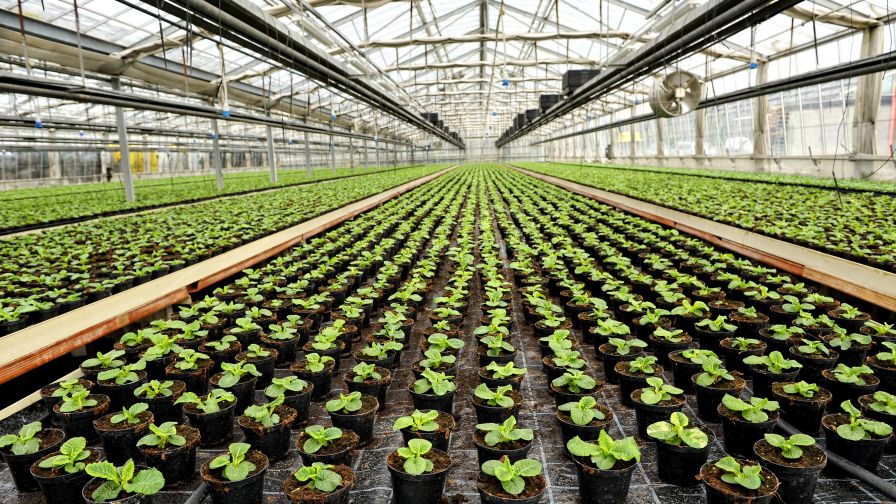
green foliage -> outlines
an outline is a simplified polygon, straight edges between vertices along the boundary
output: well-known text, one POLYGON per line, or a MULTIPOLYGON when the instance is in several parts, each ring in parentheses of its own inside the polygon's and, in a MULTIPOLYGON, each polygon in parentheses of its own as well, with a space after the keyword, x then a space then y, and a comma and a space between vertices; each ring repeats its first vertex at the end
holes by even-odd
POLYGON ((695 382, 698 386, 709 387, 722 381, 732 381, 736 378, 731 374, 722 365, 720 361, 709 361, 702 364, 703 372, 697 375, 695 382))
POLYGON ((497 406, 505 408, 509 408, 515 405, 514 399, 507 394, 513 390, 511 385, 498 386, 495 390, 490 389, 485 383, 481 383, 474 391, 474 395, 486 402, 487 405, 492 406, 497 406))
POLYGON ((207 414, 216 413, 222 410, 221 405, 226 403, 226 406, 236 402, 235 396, 231 393, 223 389, 215 388, 206 395, 200 398, 197 394, 190 392, 185 393, 175 401, 175 404, 192 404, 200 411, 207 414))
POLYGON ((788 394, 798 394, 804 397, 810 398, 814 397, 815 393, 819 392, 820 388, 817 384, 808 383, 804 381, 800 381, 798 382, 786 384, 781 387, 783 391, 788 394))
POLYGON ((872 395, 873 401, 867 406, 874 411, 891 415, 896 415, 896 396, 884 391, 877 391, 872 395))
POLYGON ((221 363, 222 373, 218 382, 218 386, 225 389, 232 388, 240 382, 244 376, 250 375, 257 377, 262 375, 256 368, 255 365, 244 361, 234 363, 221 363))
POLYGON ((642 374, 651 375, 655 372, 655 365, 657 361, 657 358, 653 356, 642 356, 628 362, 628 368, 629 372, 642 374))
POLYGON ((125 422, 131 425, 137 424, 140 422, 139 415, 144 412, 146 412, 149 408, 148 404, 140 402, 141 403, 136 403, 129 407, 124 407, 121 413, 112 416, 110 420, 111 424, 117 424, 125 422))
POLYGON ((755 397, 751 397, 749 402, 728 394, 725 394, 722 399, 722 404, 730 410, 741 413, 742 418, 751 423, 759 423, 768 421, 769 417, 767 412, 778 411, 779 405, 777 401, 771 401, 767 399, 755 397))
POLYGON ((0 437, 0 448, 8 448, 11 453, 15 455, 23 455, 36 453, 40 447, 40 439, 36 436, 42 429, 41 421, 37 421, 23 425, 17 434, 8 434, 0 437))
POLYGON ((447 376, 441 372, 435 372, 430 369, 424 369, 420 378, 413 383, 413 392, 420 394, 431 393, 438 396, 443 396, 456 390, 456 385, 453 381, 453 376, 447 376))
POLYGON ((828 342, 832 347, 841 350, 849 350, 853 345, 862 346, 870 345, 872 341, 872 337, 868 335, 856 333, 849 333, 845 330, 840 328, 835 328, 834 336, 828 342))
POLYGON ((613 346, 614 350, 617 355, 628 355, 634 351, 639 351, 647 346, 646 342, 636 339, 610 338, 608 341, 609 345, 613 346))
POLYGON ((801 340, 803 344, 797 346, 797 350, 801 353, 807 355, 815 355, 830 356, 830 349, 827 348, 823 342, 815 340, 809 340, 805 338, 801 340))
POLYGON ((342 437, 342 430, 336 427, 332 427, 326 428, 320 425, 313 425, 306 428, 304 431, 308 436, 303 445, 302 449, 307 453, 315 453, 328 446, 334 441, 342 437))
POLYGON ((866 439, 870 439, 872 434, 880 437, 889 436, 893 431, 892 427, 885 423, 868 419, 863 417, 860 410, 855 407, 848 399, 841 404, 841 408, 845 411, 848 416, 848 423, 843 424, 838 426, 836 430, 837 434, 846 440, 855 441, 866 439))
POLYGON ((154 468, 144 469, 137 471, 133 460, 129 459, 121 468, 116 467, 111 462, 105 461, 89 464, 84 468, 90 476, 106 480, 90 495, 93 501, 100 502, 112 501, 118 499, 122 492, 147 496, 156 494, 164 487, 165 481, 161 472, 154 468))
POLYGON ((178 355, 178 359, 175 365, 176 368, 183 371, 189 371, 199 369, 199 361, 205 361, 211 359, 208 355, 196 351, 192 349, 187 349, 181 351, 178 355))
POLYGON ((120 367, 125 364, 125 360, 120 358, 126 354, 123 350, 113 350, 106 353, 98 352, 95 358, 89 358, 82 362, 81 367, 86 368, 110 369, 120 367))
POLYGON ((139 386, 134 392, 135 396, 150 399, 158 397, 170 397, 173 393, 172 389, 174 382, 170 380, 161 381, 157 380, 152 380, 139 386))
POLYGON ((788 370, 802 368, 802 364, 792 359, 785 359, 780 351, 776 350, 767 355, 751 355, 744 358, 743 361, 746 364, 764 367, 770 374, 781 374, 788 370))
POLYGON ((600 470, 610 470, 619 462, 627 462, 633 460, 640 463, 640 451, 636 442, 633 437, 627 437, 619 440, 615 440, 602 429, 596 443, 585 441, 576 436, 568 441, 566 447, 570 454, 579 457, 588 458, 600 470))
POLYGON ((482 464, 481 468, 483 473, 494 477, 500 481, 503 490, 510 495, 520 495, 525 489, 525 479, 535 477, 542 473, 542 465, 537 461, 530 459, 521 459, 514 463, 510 462, 509 458, 504 457, 500 460, 489 460, 482 464))
POLYGON ((333 413, 350 414, 359 411, 363 405, 361 393, 357 391, 346 394, 348 395, 340 393, 338 398, 327 401, 325 407, 327 411, 333 413))
POLYGON ((595 398, 591 396, 584 396, 577 402, 571 402, 560 405, 557 409, 568 413, 572 422, 576 425, 582 426, 590 424, 594 419, 601 420, 606 419, 606 415, 597 408, 597 402, 595 398))
POLYGON ((238 341, 237 337, 230 335, 224 335, 221 339, 214 341, 206 341, 205 346, 209 347, 217 351, 224 351, 230 348, 231 344, 238 341))
POLYGON ((695 323, 695 326, 711 332, 724 332, 729 333, 735 331, 738 327, 727 322, 727 317, 723 315, 720 315, 714 319, 704 319, 695 323))
POLYGON ((654 330, 653 334, 657 339, 668 342, 677 343, 684 341, 685 334, 683 330, 679 329, 668 329, 661 327, 659 327, 654 330))
POLYGON ((97 375, 97 379, 101 381, 112 381, 118 385, 136 382, 139 378, 137 371, 145 370, 146 362, 143 358, 137 361, 137 362, 102 371, 97 375))
POLYGON ((429 349, 434 349, 444 353, 448 350, 459 350, 464 347, 464 342, 457 338, 450 338, 446 335, 442 333, 435 333, 426 338, 429 345, 429 349))
POLYGON ((651 424, 647 427, 647 434, 651 437, 672 445, 679 446, 683 443, 692 448, 699 449, 705 448, 708 444, 709 440, 707 434, 697 427, 688 428, 689 422, 687 416, 680 412, 673 412, 668 422, 664 421, 658 422, 651 424))
POLYGON ((286 394, 288 392, 293 392, 298 393, 304 391, 309 385, 309 383, 293 375, 290 375, 282 378, 273 378, 270 385, 265 388, 265 394, 267 398, 275 399, 286 394))
POLYGON ((436 369, 442 367, 449 367, 456 363, 456 356, 448 354, 444 355, 442 353, 435 349, 430 348, 423 353, 425 358, 420 361, 420 366, 424 368, 429 368, 436 369))
POLYGON ((843 384, 867 385, 866 377, 873 375, 872 369, 866 365, 851 367, 840 362, 832 372, 836 380, 843 384))
POLYGON ((424 457, 432 448, 431 442, 423 439, 416 438, 410 440, 407 447, 401 447, 397 449, 398 455, 405 459, 403 466, 405 472, 412 475, 419 475, 433 471, 433 463, 428 459, 424 457))
POLYGON ((597 384, 595 379, 583 371, 577 370, 568 370, 559 377, 552 380, 552 385, 558 388, 565 388, 568 392, 576 394, 596 390, 597 384))
POLYGON ((584 368, 587 364, 585 360, 581 358, 580 352, 573 350, 562 350, 556 352, 551 358, 555 366, 572 370, 579 370, 584 368))
POLYGON ((231 443, 228 448, 229 453, 221 455, 212 459, 209 465, 209 469, 222 469, 222 474, 227 480, 232 482, 241 481, 247 478, 251 472, 256 469, 255 464, 246 459, 251 447, 248 443, 231 443))
POLYGON ((305 355, 305 367, 309 372, 318 373, 324 371, 328 363, 336 363, 332 356, 322 356, 316 353, 310 353, 305 355))
POLYGON ((359 363, 352 367, 353 381, 359 383, 367 380, 371 380, 375 381, 382 380, 383 376, 378 372, 377 373, 375 364, 359 363))
POLYGON ((91 398, 89 390, 81 388, 77 390, 74 390, 70 393, 63 396, 62 400, 59 407, 59 411, 63 413, 69 413, 97 406, 99 402, 95 399, 91 398))
POLYGON ((150 433, 143 436, 137 441, 136 446, 149 446, 163 449, 169 445, 177 447, 186 445, 186 439, 177 433, 177 422, 165 422, 158 426, 153 423, 149 425, 150 433))
POLYGON ((665 383, 663 379, 659 377, 650 377, 646 380, 648 387, 641 388, 641 394, 640 399, 644 404, 653 405, 665 401, 671 400, 673 396, 681 395, 685 392, 681 389, 665 383))
POLYGON ((282 405, 284 400, 284 396, 280 395, 272 401, 263 405, 254 404, 246 408, 243 415, 262 425, 263 427, 270 428, 280 423, 281 417, 276 413, 276 409, 282 405))
POLYGON ((815 446, 815 440, 810 436, 800 433, 798 433, 788 438, 777 434, 770 433, 766 433, 763 438, 772 446, 778 448, 783 457, 789 459, 799 459, 803 453, 802 447, 815 446))
POLYGON ((516 428, 517 422, 515 416, 509 416, 502 424, 490 423, 477 424, 476 429, 485 433, 484 440, 489 447, 521 440, 526 441, 531 441, 534 437, 534 433, 532 429, 516 428))
POLYGON ((342 485, 343 479, 340 474, 332 470, 335 466, 319 462, 315 462, 310 466, 302 466, 298 471, 293 474, 294 478, 300 482, 305 483, 305 487, 323 493, 332 493, 342 485))
POLYGON ((68 440, 60 446, 59 454, 48 458, 39 463, 39 468, 54 470, 60 469, 69 475, 83 471, 86 465, 83 461, 90 457, 90 450, 86 449, 87 443, 85 438, 81 437, 75 437, 68 440))
POLYGON ((393 424, 393 430, 399 430, 407 428, 414 432, 433 432, 438 430, 439 426, 436 420, 439 416, 439 411, 435 410, 428 410, 425 412, 416 409, 410 416, 399 417, 393 424))
POLYGON ((737 485, 750 490, 755 490, 759 488, 764 480, 761 475, 762 467, 758 464, 744 464, 743 466, 732 457, 727 456, 713 464, 718 468, 724 471, 721 478, 724 482, 733 485, 737 485))
POLYGON ((496 361, 492 361, 484 368, 491 373, 492 378, 497 379, 509 379, 518 376, 526 375, 526 368, 517 368, 512 360, 504 364, 500 364, 496 361))

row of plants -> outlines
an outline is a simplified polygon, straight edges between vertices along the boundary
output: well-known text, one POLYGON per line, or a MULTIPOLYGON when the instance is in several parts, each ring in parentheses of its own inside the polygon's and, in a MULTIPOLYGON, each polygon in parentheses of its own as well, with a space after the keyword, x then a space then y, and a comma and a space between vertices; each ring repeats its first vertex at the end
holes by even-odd
POLYGON ((224 174, 224 188, 218 191, 214 176, 180 176, 163 179, 142 179, 134 181, 138 199, 127 203, 120 183, 92 183, 9 190, 0 193, 0 233, 13 232, 23 229, 77 220, 97 218, 125 212, 175 204, 190 203, 225 195, 233 195, 274 188, 366 174, 375 170, 367 168, 340 168, 334 171, 330 169, 316 169, 309 178, 304 170, 279 170, 277 183, 272 185, 268 171, 229 173, 224 174))
POLYGON ((4 258, 0 271, 0 335, 9 333, 171 272, 335 208, 434 172, 437 167, 423 167, 376 174, 368 176, 213 201, 122 218, 104 219, 0 240, 0 253, 4 258))
POLYGON ((598 188, 623 194, 812 248, 896 273, 896 226, 891 217, 896 206, 896 201, 891 194, 860 193, 856 192, 842 193, 834 190, 808 187, 773 185, 754 182, 691 177, 681 175, 604 167, 575 168, 571 166, 523 162, 522 167, 538 172, 582 183, 598 188))

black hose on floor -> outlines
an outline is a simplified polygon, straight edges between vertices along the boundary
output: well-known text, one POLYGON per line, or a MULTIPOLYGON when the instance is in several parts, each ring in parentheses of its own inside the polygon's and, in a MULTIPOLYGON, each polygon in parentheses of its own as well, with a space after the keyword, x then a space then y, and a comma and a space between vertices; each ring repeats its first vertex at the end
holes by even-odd
MULTIPOLYGON (((824 449, 828 459, 828 463, 833 465, 849 477, 856 479, 879 492, 889 499, 896 500, 896 486, 886 481, 877 475, 828 450, 824 449)), ((776 425, 781 430, 790 436, 800 432, 785 421, 779 418, 776 425)))
POLYGON ((196 488, 190 496, 183 504, 200 504, 208 493, 208 487, 207 483, 203 481, 200 486, 196 488))

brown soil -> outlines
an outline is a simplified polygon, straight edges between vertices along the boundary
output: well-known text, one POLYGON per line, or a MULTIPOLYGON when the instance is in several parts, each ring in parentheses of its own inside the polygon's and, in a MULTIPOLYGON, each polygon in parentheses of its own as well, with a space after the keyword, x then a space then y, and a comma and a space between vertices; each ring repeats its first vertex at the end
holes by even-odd
POLYGON ((766 440, 760 440, 754 446, 754 448, 761 458, 786 467, 803 468, 816 467, 824 463, 827 459, 825 452, 816 446, 802 447, 803 455, 797 459, 788 459, 783 457, 778 449, 772 446, 766 440))
MULTIPOLYGON (((439 412, 439 416, 435 419, 435 423, 439 426, 436 430, 431 432, 439 432, 444 433, 452 430, 457 426, 456 422, 452 416, 448 414, 443 412, 439 412)), ((420 431, 414 431, 409 427, 400 430, 411 432, 414 433, 420 431)))
POLYGON ((542 475, 530 478, 525 478, 526 483, 523 492, 518 495, 513 495, 504 491, 500 481, 496 478, 480 472, 477 482, 477 487, 481 490, 490 495, 506 499, 523 500, 543 493, 546 487, 546 481, 542 475))
MULTIPOLYGON (((42 397, 51 397, 54 392, 60 388, 58 383, 53 386, 41 389, 40 393, 42 397)), ((93 382, 85 379, 79 379, 78 382, 81 386, 89 390, 93 386, 93 382)))
POLYGON ((351 469, 344 465, 338 465, 331 469, 342 477, 342 484, 331 493, 325 493, 314 489, 310 489, 303 483, 292 477, 287 478, 283 486, 283 490, 291 500, 293 502, 324 502, 327 496, 331 495, 343 488, 350 488, 354 480, 354 475, 351 469))
POLYGON ((104 432, 136 429, 147 426, 152 421, 153 417, 151 411, 145 411, 137 415, 139 422, 135 424, 128 423, 127 421, 117 424, 113 424, 110 419, 121 412, 114 412, 106 415, 98 419, 93 422, 95 428, 99 431, 104 432))
MULTIPOLYGON (((159 395, 150 399, 155 400, 161 400, 165 398, 169 399, 173 402, 182 395, 186 388, 185 382, 178 380, 170 380, 173 382, 170 388, 172 393, 170 396, 165 396, 159 395)), ((149 399, 150 398, 142 397, 145 399, 149 399)), ((141 397, 140 395, 135 397, 141 397)))
MULTIPOLYGON (((357 383, 372 384, 381 384, 390 383, 392 379, 391 371, 381 367, 376 366, 374 370, 382 376, 382 377, 379 381, 369 377, 357 383)), ((354 381, 355 374, 351 371, 347 372, 343 378, 347 381, 354 381)))
POLYGON ((248 358, 248 351, 240 352, 236 357, 236 361, 245 361, 250 363, 254 363, 267 361, 272 360, 276 360, 278 356, 278 352, 276 349, 263 347, 264 350, 270 352, 270 355, 264 357, 260 357, 248 358))
MULTIPOLYGON (((658 403, 651 405, 647 405, 648 406, 664 407, 669 406, 677 406, 685 403, 684 395, 680 395, 678 396, 672 396, 670 399, 661 401, 658 403)), ((636 389, 632 394, 632 400, 645 405, 640 399, 642 393, 642 389, 636 389)))
POLYGON ((186 443, 184 445, 177 447, 168 444, 165 448, 160 448, 153 446, 140 446, 140 451, 150 455, 163 456, 168 453, 178 450, 188 450, 198 445, 200 441, 200 435, 199 430, 189 426, 177 425, 176 428, 177 434, 182 436, 186 439, 186 443))
MULTIPOLYGON (((330 455, 342 452, 356 447, 359 441, 358 435, 349 430, 343 430, 343 435, 318 451, 313 455, 330 455)), ((303 432, 297 437, 296 444, 298 450, 304 452, 303 448, 304 442, 311 438, 307 433, 303 432)))
MULTIPOLYGON (((616 352, 616 347, 607 343, 603 343, 598 348, 599 352, 607 355, 618 356, 622 356, 616 352)), ((638 356, 642 355, 645 351, 641 348, 631 348, 629 353, 622 357, 638 356)))
POLYGON ((353 412, 347 412, 343 411, 335 412, 331 412, 331 413, 344 416, 361 416, 377 410, 379 406, 377 398, 372 396, 363 395, 361 399, 362 403, 361 409, 353 412))
MULTIPOLYGON (((62 476, 69 474, 62 467, 50 469, 40 468, 39 464, 45 460, 52 458, 60 454, 58 451, 47 455, 41 458, 32 465, 33 472, 39 476, 47 478, 62 476)), ((100 452, 94 449, 86 448, 85 450, 89 452, 90 456, 86 459, 82 461, 85 465, 100 461, 100 452)))
POLYGON ((335 362, 328 362, 324 364, 324 370, 319 372, 314 372, 306 370, 306 361, 297 361, 292 364, 290 370, 294 372, 302 372, 312 374, 316 374, 331 373, 335 366, 335 362))
MULTIPOLYGON (((728 495, 733 495, 747 497, 756 497, 768 495, 774 492, 777 487, 777 480, 772 473, 765 469, 763 469, 761 474, 763 482, 757 490, 750 490, 740 486, 730 485, 722 481, 721 477, 725 472, 711 464, 707 464, 701 471, 699 478, 708 485, 728 495)), ((746 460, 738 459, 739 463, 743 464, 746 460)))
MULTIPOLYGON (((443 472, 449 469, 452 465, 451 458, 444 452, 434 449, 423 455, 423 458, 430 460, 433 464, 432 474, 443 472)), ((396 450, 388 455, 386 460, 388 465, 395 470, 404 473, 403 466, 405 459, 399 455, 396 450)))
POLYGON ((238 423, 240 427, 254 431, 259 434, 269 431, 280 425, 291 424, 297 416, 297 411, 291 407, 285 406, 280 406, 274 410, 280 417, 280 422, 272 427, 266 427, 252 419, 244 415, 238 417, 238 423))
MULTIPOLYGON (((268 458, 261 452, 252 448, 246 455, 246 460, 254 464, 256 468, 247 475, 246 480, 267 469, 268 465, 268 458)), ((202 466, 200 471, 202 478, 211 484, 224 485, 228 485, 232 483, 222 476, 223 469, 210 469, 209 466, 211 459, 202 466)))
POLYGON ((794 401, 813 402, 821 403, 831 399, 831 393, 825 389, 821 388, 817 391, 813 397, 805 397, 799 394, 789 394, 783 391, 783 386, 793 382, 776 382, 772 384, 773 395, 778 394, 794 401))
POLYGON ((532 441, 519 440, 508 443, 500 443, 494 446, 490 446, 486 443, 484 438, 485 434, 481 431, 477 429, 474 433, 473 438, 475 442, 483 446, 493 449, 511 451, 520 449, 530 445, 532 441))
POLYGON ((629 361, 623 361, 617 363, 614 367, 615 373, 631 377, 648 377, 657 376, 661 375, 663 371, 663 367, 658 364, 653 364, 654 372, 652 373, 632 372, 629 371, 629 361))

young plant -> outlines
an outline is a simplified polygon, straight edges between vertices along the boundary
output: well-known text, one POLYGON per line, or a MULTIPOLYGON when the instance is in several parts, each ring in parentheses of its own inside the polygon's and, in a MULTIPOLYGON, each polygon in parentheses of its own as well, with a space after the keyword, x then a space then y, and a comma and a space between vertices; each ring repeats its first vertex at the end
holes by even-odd
POLYGON ((849 399, 841 403, 841 408, 845 411, 848 416, 848 423, 843 424, 838 426, 836 430, 837 434, 846 440, 857 441, 871 438, 871 434, 882 437, 891 435, 893 431, 892 427, 885 423, 868 419, 862 416, 861 411, 854 406, 849 399))
POLYGON ((722 381, 731 381, 735 380, 735 376, 729 373, 727 369, 723 367, 720 361, 710 361, 702 363, 703 372, 697 375, 695 382, 698 386, 709 387, 722 381))
POLYGON ((789 326, 782 324, 777 324, 769 327, 767 332, 770 338, 779 341, 788 341, 797 336, 801 336, 805 335, 805 331, 802 328, 794 326, 789 326))
POLYGON ((230 443, 227 453, 219 456, 212 459, 209 465, 209 469, 222 469, 223 476, 229 481, 233 482, 245 480, 256 468, 255 464, 247 460, 247 455, 252 446, 246 443, 230 443))
POLYGON ((436 420, 439 416, 439 411, 435 410, 429 410, 425 412, 416 410, 409 416, 399 417, 393 424, 393 430, 399 430, 407 428, 414 432, 433 432, 438 430, 439 426, 436 420))
POLYGON ((877 391, 872 395, 873 401, 867 405, 871 410, 890 415, 896 415, 896 396, 884 391, 877 391))
POLYGON ((761 486, 763 479, 761 475, 762 467, 758 464, 744 464, 742 467, 733 457, 727 456, 713 464, 718 468, 724 471, 721 477, 722 481, 731 485, 737 485, 750 490, 756 490, 761 486))
POLYGON ((456 387, 452 377, 440 372, 435 372, 430 369, 424 369, 420 378, 414 382, 413 387, 414 393, 421 394, 431 393, 438 396, 442 396, 455 391, 456 387))
POLYGON ((199 362, 201 361, 210 360, 209 356, 203 353, 198 352, 192 349, 187 349, 182 351, 178 355, 178 360, 175 365, 176 368, 183 371, 190 371, 199 369, 199 362))
POLYGON ((808 398, 812 398, 820 389, 819 385, 802 381, 783 385, 782 389, 786 394, 797 395, 808 398))
POLYGON ((885 341, 881 344, 886 347, 887 351, 877 353, 875 356, 876 359, 883 364, 889 367, 896 367, 896 343, 887 341, 885 341))
POLYGON ((92 493, 91 499, 97 502, 104 502, 117 500, 122 493, 126 493, 147 496, 156 494, 164 487, 165 481, 161 472, 153 468, 144 469, 136 471, 134 460, 130 459, 121 467, 117 467, 110 462, 105 461, 88 464, 84 469, 90 476, 106 480, 92 493))
POLYGON ((681 389, 665 383, 663 379, 659 377, 650 377, 646 380, 648 387, 641 388, 641 394, 640 399, 644 404, 653 405, 661 402, 670 400, 675 396, 681 395, 685 392, 681 389))
POLYGON ((850 349, 853 345, 862 346, 869 345, 872 341, 872 336, 858 333, 849 333, 845 330, 839 327, 834 329, 834 337, 827 342, 833 347, 845 351, 850 349))
POLYGON ((835 369, 832 372, 836 380, 841 383, 859 385, 866 385, 867 383, 865 377, 873 374, 872 369, 866 365, 851 367, 842 363, 837 365, 835 369))
POLYGON ((611 337, 626 336, 631 334, 629 326, 622 322, 612 319, 607 319, 603 320, 598 320, 594 331, 604 337, 611 337))
POLYGON ((138 440, 136 446, 149 446, 163 449, 170 445, 175 447, 184 446, 186 443, 186 439, 177 433, 177 422, 165 422, 158 426, 153 423, 149 425, 150 433, 145 435, 138 440))
POLYGON ((793 460, 798 459, 802 456, 803 452, 802 447, 815 446, 815 440, 810 436, 800 433, 798 433, 788 438, 777 434, 767 433, 764 436, 765 441, 770 445, 777 448, 782 457, 793 460))
POLYGON ((457 338, 450 338, 446 335, 442 333, 435 333, 430 335, 427 339, 429 345, 429 349, 434 349, 443 353, 449 350, 457 351, 464 347, 464 342, 457 338))
POLYGON ((751 355, 744 358, 743 361, 745 364, 765 367, 770 374, 781 374, 790 369, 798 369, 803 368, 801 364, 794 360, 784 358, 780 351, 775 350, 768 355, 751 355))
POLYGON ((263 359, 271 356, 271 352, 267 349, 257 344, 250 344, 246 352, 246 357, 249 359, 263 359))
POLYGON ((734 349, 742 351, 748 350, 752 346, 760 344, 760 341, 756 339, 740 337, 736 337, 731 340, 731 345, 734 349))
POLYGON ((8 434, 0 437, 0 448, 8 448, 11 453, 15 455, 24 455, 36 453, 40 447, 40 438, 35 436, 42 430, 42 425, 40 421, 36 421, 25 425, 21 427, 18 434, 8 434))
POLYGON ((577 457, 589 458, 592 463, 600 470, 610 470, 619 462, 627 462, 633 460, 640 463, 640 451, 636 442, 633 437, 627 437, 619 440, 615 440, 607 434, 605 430, 601 430, 596 443, 585 441, 577 436, 569 440, 566 446, 569 453, 577 457))
POLYGON ((150 399, 158 397, 169 397, 173 395, 173 388, 174 382, 170 380, 161 381, 157 380, 152 380, 139 386, 134 392, 135 396, 150 399))
POLYGON ((584 396, 577 402, 571 402, 560 405, 557 409, 560 411, 567 412, 575 425, 582 426, 590 424, 593 420, 606 420, 606 415, 597 408, 597 402, 595 398, 590 396, 584 396))
POLYGON ((348 395, 340 393, 338 398, 328 401, 325 406, 327 411, 333 413, 350 414, 360 410, 363 405, 361 393, 357 391, 349 393, 348 395))
POLYGON ((508 408, 513 407, 515 403, 514 399, 506 394, 512 391, 512 386, 510 385, 499 386, 494 390, 490 389, 486 384, 482 383, 474 390, 474 395, 486 402, 487 405, 508 408))
POLYGON ((285 396, 286 392, 292 392, 297 393, 301 392, 307 388, 309 383, 293 375, 290 375, 282 378, 273 378, 271 384, 265 388, 265 396, 271 399, 275 399, 281 396, 285 396))
POLYGON ((263 405, 254 404, 246 408, 243 414, 247 417, 266 428, 270 428, 280 423, 280 416, 276 413, 276 409, 282 405, 284 400, 284 396, 280 395, 272 401, 263 405))
POLYGON ((676 343, 683 342, 685 334, 683 330, 679 329, 668 329, 661 327, 659 327, 654 330, 653 335, 658 339, 669 342, 676 343))
POLYGON ((749 402, 728 394, 725 394, 722 399, 722 404, 730 410, 740 413, 743 419, 751 423, 760 423, 768 421, 769 417, 767 412, 777 411, 779 408, 779 402, 757 397, 751 397, 749 402))
POLYGON ((425 358, 420 361, 420 367, 431 369, 436 369, 444 367, 449 367, 456 362, 456 357, 450 354, 442 355, 442 353, 437 350, 430 348, 424 352, 425 358))
POLYGON ((418 475, 431 472, 434 466, 432 462, 424 456, 432 450, 432 443, 424 439, 416 438, 408 441, 407 447, 401 447, 397 449, 398 455, 404 459, 403 470, 407 473, 413 475, 418 475))
POLYGON ((221 411, 221 403, 235 403, 236 399, 233 394, 223 389, 217 388, 212 390, 206 395, 200 398, 197 394, 190 392, 185 393, 175 401, 175 404, 191 404, 204 413, 209 414, 221 411))
POLYGON ((238 341, 237 337, 230 335, 224 335, 221 339, 214 341, 206 341, 205 346, 209 347, 219 352, 224 351, 230 348, 231 344, 238 341))
POLYGON ((503 353, 513 353, 515 349, 512 344, 504 340, 505 335, 501 334, 485 336, 480 343, 486 347, 486 354, 491 357, 495 357, 499 356, 503 353))
POLYGON ((614 349, 615 354, 623 356, 628 355, 634 351, 642 349, 647 347, 646 342, 638 339, 632 339, 610 338, 608 342, 614 349))
POLYGON ((797 346, 797 350, 804 355, 821 355, 826 356, 830 355, 830 351, 823 342, 815 340, 801 339, 803 344, 797 346))
POLYGON ((504 444, 522 440, 525 441, 531 441, 534 437, 534 433, 532 429, 516 428, 517 422, 515 416, 509 416, 502 424, 490 423, 477 424, 476 429, 485 433, 484 440, 487 445, 492 447, 500 444, 504 444))
POLYGON ((139 415, 144 412, 146 412, 149 408, 148 404, 140 402, 142 403, 136 403, 129 407, 124 407, 121 413, 112 416, 110 420, 112 424, 116 425, 125 422, 130 425, 137 425, 140 421, 139 415))
POLYGON ((44 469, 53 470, 61 470, 68 474, 73 474, 82 471, 86 465, 83 461, 90 457, 91 451, 86 449, 87 443, 85 438, 81 437, 76 437, 68 440, 60 446, 58 455, 46 459, 39 463, 39 467, 44 469))
POLYGON ((552 385, 558 388, 564 388, 571 393, 577 394, 594 390, 597 384, 595 379, 583 371, 577 370, 568 370, 557 378, 552 381, 552 385))
POLYGON ((486 371, 490 372, 492 377, 495 379, 509 379, 518 376, 526 375, 526 368, 517 368, 512 360, 504 364, 499 364, 498 362, 492 361, 485 367, 486 371))
POLYGON ((343 477, 338 473, 332 470, 335 466, 319 462, 315 462, 310 466, 303 466, 292 475, 298 482, 305 483, 306 488, 324 493, 332 493, 343 484, 343 477))
POLYGON ((658 422, 651 424, 647 427, 647 435, 671 445, 679 446, 683 443, 691 448, 702 449, 708 445, 709 439, 706 433, 696 427, 688 428, 689 420, 686 415, 680 412, 673 412, 668 422, 664 421, 658 422))
POLYGON ((571 350, 564 350, 555 353, 551 358, 555 366, 567 369, 576 370, 580 370, 586 367, 587 363, 584 359, 582 359, 579 351, 571 350))
POLYGON ((120 358, 126 354, 123 350, 113 350, 106 353, 98 352, 95 358, 89 358, 82 362, 81 366, 85 368, 91 368, 108 369, 117 368, 123 366, 126 362, 120 358))
POLYGON ((82 388, 63 396, 59 411, 62 413, 68 413, 82 410, 86 408, 94 407, 98 405, 98 401, 90 397, 90 391, 84 388, 82 388))
POLYGON ((738 327, 727 322, 727 317, 723 315, 720 315, 714 319, 704 319, 696 323, 695 326, 710 332, 724 332, 728 333, 736 330, 738 327))
POLYGON ((316 373, 324 371, 328 363, 335 363, 334 358, 329 356, 322 356, 316 353, 310 353, 305 355, 305 369, 311 372, 316 373))
POLYGON ((358 363, 352 369, 353 381, 359 383, 368 380, 378 381, 383 379, 381 374, 376 371, 376 367, 374 364, 358 363))
POLYGON ((521 459, 512 464, 506 456, 499 460, 489 460, 482 464, 481 468, 483 473, 494 477, 500 481, 503 490, 510 495, 520 495, 525 489, 526 482, 524 478, 530 478, 538 476, 542 473, 542 465, 537 461, 530 459, 521 459))
POLYGON ((97 375, 97 379, 101 381, 110 381, 120 385, 137 382, 140 378, 136 371, 143 371, 146 367, 146 362, 143 358, 134 363, 122 365, 122 366, 102 371, 97 375))
POLYGON ((80 392, 82 390, 86 390, 80 382, 78 378, 73 378, 58 383, 58 388, 54 390, 51 396, 54 397, 62 397, 68 394, 76 392, 80 392))
POLYGON ((238 384, 244 376, 250 375, 257 377, 262 375, 256 368, 255 365, 244 361, 240 361, 235 363, 221 363, 222 374, 218 382, 218 386, 225 388, 230 388, 238 384))
POLYGON ((309 436, 304 443, 302 448, 304 452, 312 454, 328 446, 334 441, 342 437, 342 430, 336 427, 326 428, 320 425, 313 425, 308 427, 303 431, 309 436))
POLYGON ((628 362, 628 371, 631 373, 635 373, 645 375, 652 375, 655 371, 655 365, 657 361, 657 358, 653 356, 642 356, 628 362))

